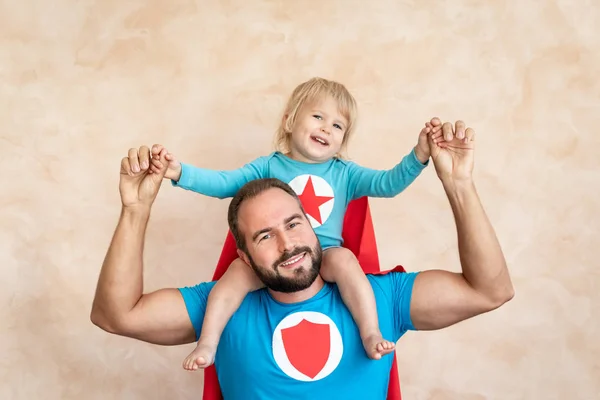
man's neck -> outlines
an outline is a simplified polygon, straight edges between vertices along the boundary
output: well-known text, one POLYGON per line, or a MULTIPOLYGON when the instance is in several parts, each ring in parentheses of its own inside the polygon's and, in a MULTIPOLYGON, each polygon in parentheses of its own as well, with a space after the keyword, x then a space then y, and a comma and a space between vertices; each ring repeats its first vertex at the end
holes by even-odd
POLYGON ((293 303, 298 303, 309 299, 316 295, 324 286, 324 281, 319 274, 311 286, 301 291, 291 293, 287 293, 277 292, 269 289, 269 292, 274 299, 279 302, 284 303, 292 304, 293 303))

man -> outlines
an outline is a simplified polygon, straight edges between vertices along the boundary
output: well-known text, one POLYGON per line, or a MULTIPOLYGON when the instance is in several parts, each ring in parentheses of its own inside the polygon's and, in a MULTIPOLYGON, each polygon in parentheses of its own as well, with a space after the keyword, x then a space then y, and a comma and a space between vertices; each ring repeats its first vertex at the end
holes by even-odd
MULTIPOLYGON (((224 399, 332 398, 385 399, 392 357, 376 361, 368 359, 363 349, 358 330, 335 285, 324 282, 319 275, 321 251, 318 241, 296 195, 290 187, 278 180, 256 180, 244 186, 231 202, 228 216, 230 228, 236 239, 239 255, 268 287, 248 295, 225 329, 218 348, 215 363, 224 399)), ((429 140, 433 162, 451 206, 456 222, 462 273, 435 270, 416 273, 391 272, 369 278, 375 294, 382 333, 396 341, 408 330, 427 330, 440 329, 497 308, 513 297, 513 289, 502 251, 478 197, 472 177, 474 142, 474 132, 460 121, 454 125, 446 123, 441 126, 445 140, 429 140)), ((152 204, 158 192, 167 164, 164 150, 153 169, 148 147, 138 150, 132 149, 122 161, 120 186, 122 212, 101 272, 91 315, 92 322, 109 332, 163 345, 191 343, 198 338, 208 295, 215 282, 179 289, 165 289, 144 295, 142 288, 142 262, 144 238, 152 204)))

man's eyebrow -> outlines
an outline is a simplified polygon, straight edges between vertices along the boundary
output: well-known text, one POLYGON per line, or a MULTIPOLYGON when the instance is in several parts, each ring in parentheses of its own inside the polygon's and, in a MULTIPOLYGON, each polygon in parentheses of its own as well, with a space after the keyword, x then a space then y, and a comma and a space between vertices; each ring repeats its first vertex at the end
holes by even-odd
POLYGON ((298 213, 296 213, 289 217, 284 220, 284 223, 287 224, 295 219, 300 219, 303 217, 298 213))
POLYGON ((252 237, 252 241, 255 242, 258 237, 259 236, 265 233, 267 233, 271 231, 272 229, 272 227, 268 227, 263 229, 262 229, 256 232, 252 237))
MULTIPOLYGON (((260 230, 253 234, 252 239, 253 242, 261 235, 268 232, 272 231, 273 227, 267 227, 260 230)), ((296 219, 300 219, 303 217, 298 213, 296 213, 289 217, 284 220, 284 224, 287 224, 296 219)))

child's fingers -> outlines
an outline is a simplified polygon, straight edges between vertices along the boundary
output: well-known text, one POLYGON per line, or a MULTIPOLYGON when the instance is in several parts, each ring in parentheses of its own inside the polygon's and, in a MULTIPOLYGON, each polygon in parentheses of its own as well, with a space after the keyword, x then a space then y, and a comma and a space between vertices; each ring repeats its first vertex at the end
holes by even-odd
POLYGON ((160 173, 163 167, 163 165, 160 160, 158 160, 153 158, 151 161, 150 170, 155 173, 160 173))
POLYGON ((443 135, 441 131, 441 130, 439 131, 430 135, 433 141, 436 142, 440 140, 443 140, 443 135))
POLYGON ((158 155, 164 147, 165 146, 163 146, 159 144, 154 144, 152 147, 151 151, 152 155, 158 155))
POLYGON ((441 126, 442 125, 441 120, 437 117, 433 117, 435 118, 432 118, 430 123, 435 127, 437 126, 441 126))

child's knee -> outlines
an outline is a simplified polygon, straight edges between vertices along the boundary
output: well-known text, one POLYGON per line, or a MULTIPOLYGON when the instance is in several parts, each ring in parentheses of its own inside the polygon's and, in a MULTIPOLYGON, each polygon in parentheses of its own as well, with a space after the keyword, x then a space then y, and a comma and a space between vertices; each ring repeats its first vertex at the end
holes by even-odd
POLYGON ((332 248, 325 250, 323 257, 323 261, 321 270, 321 274, 324 279, 330 281, 339 279, 340 274, 345 274, 350 270, 358 265, 358 261, 352 252, 345 248, 340 247, 336 248, 332 248))
POLYGON ((325 251, 323 259, 324 263, 336 265, 342 267, 346 266, 350 264, 357 263, 358 261, 353 252, 346 248, 340 247, 336 247, 334 248, 330 248, 325 251))
POLYGON ((235 271, 237 273, 243 273, 248 266, 247 265, 242 259, 238 257, 231 263, 228 269, 229 270, 235 271))
POLYGON ((255 273, 251 267, 244 262, 241 258, 238 258, 232 262, 227 270, 231 270, 231 275, 235 285, 242 291, 247 292, 258 290, 264 286, 255 273))

